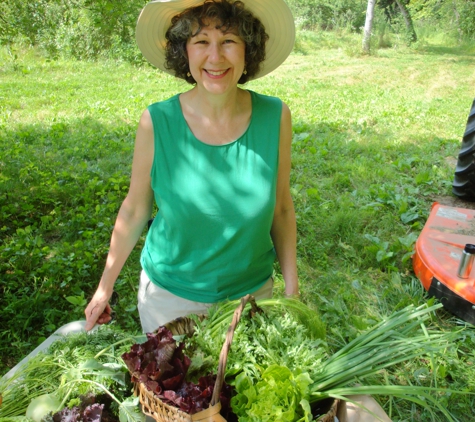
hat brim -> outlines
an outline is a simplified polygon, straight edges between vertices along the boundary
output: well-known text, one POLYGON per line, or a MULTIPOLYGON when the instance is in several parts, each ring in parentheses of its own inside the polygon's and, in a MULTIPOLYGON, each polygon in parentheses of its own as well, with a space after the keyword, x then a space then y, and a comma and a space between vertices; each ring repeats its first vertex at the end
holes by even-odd
MULTIPOLYGON (((241 0, 250 11, 262 22, 269 37, 266 46, 266 59, 261 64, 260 71, 250 79, 256 79, 268 74, 281 65, 292 51, 295 40, 295 26, 292 14, 286 3, 282 0, 241 0)), ((136 40, 139 48, 146 59, 154 66, 174 76, 174 72, 165 67, 166 32, 170 25, 173 17, 188 8, 202 4, 205 0, 156 0, 147 4, 142 10, 137 22, 136 31, 136 40)))

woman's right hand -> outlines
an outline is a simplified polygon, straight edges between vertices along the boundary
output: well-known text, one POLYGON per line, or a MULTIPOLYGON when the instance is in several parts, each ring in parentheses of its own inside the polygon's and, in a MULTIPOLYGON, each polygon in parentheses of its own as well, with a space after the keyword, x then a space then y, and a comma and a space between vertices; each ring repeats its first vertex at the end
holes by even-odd
POLYGON ((86 321, 85 330, 88 331, 92 329, 96 324, 103 324, 107 323, 112 320, 111 313, 111 308, 108 301, 111 298, 97 292, 96 292, 91 300, 85 310, 86 321))

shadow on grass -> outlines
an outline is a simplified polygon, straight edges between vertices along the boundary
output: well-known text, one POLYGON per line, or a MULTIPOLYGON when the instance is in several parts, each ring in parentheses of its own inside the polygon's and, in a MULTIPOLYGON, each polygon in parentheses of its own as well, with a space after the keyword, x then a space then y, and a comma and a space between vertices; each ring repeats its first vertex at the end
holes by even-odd
POLYGON ((453 146, 453 141, 434 136, 414 139, 409 143, 397 142, 389 132, 380 127, 338 123, 309 125, 296 121, 298 132, 294 135, 293 150, 292 187, 298 222, 298 254, 301 267, 306 269, 301 280, 307 299, 326 309, 328 303, 345 302, 338 306, 331 306, 324 318, 344 321, 347 313, 363 316, 367 314, 377 315, 383 302, 390 308, 402 300, 401 294, 395 294, 392 274, 412 275, 412 267, 408 257, 412 250, 411 238, 422 229, 435 199, 443 195, 450 196, 453 174, 446 161, 447 153, 453 146), (367 295, 372 290, 376 300, 355 302, 355 297, 367 295))
POLYGON ((417 49, 418 53, 423 54, 435 55, 440 56, 452 56, 457 59, 457 63, 458 62, 465 65, 475 65, 475 45, 466 46, 468 45, 453 46, 433 45, 426 45, 422 47, 417 49))
POLYGON ((85 302, 95 288, 102 271, 112 229, 118 209, 128 190, 135 128, 122 123, 108 126, 92 119, 82 119, 77 121, 57 122, 47 125, 26 125, 13 129, 0 127, 0 226, 2 237, 0 244, 0 320, 8 323, 0 332, 0 374, 4 373, 61 325, 81 318, 85 302))
MULTIPOLYGON (((125 125, 109 126, 90 119, 48 125, 32 125, 0 132, 1 173, 7 182, 0 185, 1 215, 4 241, 0 247, 0 320, 9 321, 8 328, 0 333, 0 373, 4 372, 60 326, 72 320, 81 318, 86 300, 95 288, 101 274, 114 219, 127 190, 135 127, 125 125), (75 305, 65 297, 73 298, 75 305)), ((440 190, 440 181, 429 178, 416 182, 420 174, 429 173, 434 163, 443 153, 443 140, 425 140, 408 144, 389 142, 390 134, 379 127, 343 122, 311 124, 296 120, 293 147, 293 161, 292 184, 299 221, 299 255, 306 265, 316 270, 315 274, 325 274, 332 268, 353 268, 363 271, 372 268, 387 274, 389 266, 395 266, 404 250, 394 250, 390 260, 379 262, 376 258, 377 249, 363 236, 367 233, 378 236, 382 243, 410 231, 412 226, 400 222, 400 214, 408 209, 417 208, 421 223, 430 202, 427 193, 440 190), (423 145, 432 141, 432 155, 428 157, 423 145)), ((328 280, 337 279, 352 292, 351 280, 341 273, 328 280)), ((135 302, 134 296, 124 294, 124 309, 135 302)), ((334 286, 321 285, 321 294, 330 294, 334 286)))

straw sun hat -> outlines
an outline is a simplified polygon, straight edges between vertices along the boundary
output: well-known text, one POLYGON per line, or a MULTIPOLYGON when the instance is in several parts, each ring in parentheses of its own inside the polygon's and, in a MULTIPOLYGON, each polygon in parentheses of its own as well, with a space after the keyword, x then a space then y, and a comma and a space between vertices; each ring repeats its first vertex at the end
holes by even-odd
MULTIPOLYGON (((270 37, 266 44, 266 60, 261 64, 260 71, 251 79, 257 79, 271 72, 283 63, 292 50, 295 39, 295 27, 293 17, 289 8, 283 0, 241 0, 249 11, 261 21, 270 37)), ((191 7, 202 4, 205 0, 156 0, 149 3, 143 8, 138 20, 136 28, 136 38, 138 46, 144 56, 151 64, 168 73, 174 75, 173 71, 165 68, 165 53, 166 41, 165 34, 171 23, 172 17, 191 7)))

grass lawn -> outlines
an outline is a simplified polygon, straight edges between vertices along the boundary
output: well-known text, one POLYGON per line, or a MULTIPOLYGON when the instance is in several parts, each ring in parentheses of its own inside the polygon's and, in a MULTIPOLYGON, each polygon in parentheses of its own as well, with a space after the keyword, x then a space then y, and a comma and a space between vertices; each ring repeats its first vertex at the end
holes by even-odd
MULTIPOLYGON (((368 57, 356 53, 360 38, 336 34, 301 32, 293 55, 277 70, 267 77, 249 83, 246 88, 281 98, 292 110, 294 127, 292 189, 298 220, 298 253, 302 300, 316 307, 326 324, 331 347, 338 347, 395 310, 410 304, 422 304, 428 300, 412 269, 411 257, 413 246, 435 201, 468 209, 474 204, 460 202, 450 193, 454 169, 470 107, 475 96, 475 56, 473 50, 441 45, 421 44, 415 49, 395 48, 380 50, 368 57)), ((32 50, 11 52, 0 49, 0 321, 0 376, 64 323, 83 318, 84 307, 99 281, 115 216, 127 190, 136 124, 145 106, 185 90, 189 86, 149 67, 137 68, 125 63, 99 62, 47 61, 32 50)), ((468 327, 463 338, 435 362, 414 361, 384 375, 393 382, 428 384, 431 372, 438 373, 438 385, 475 392, 475 329, 468 327)), ((116 322, 129 330, 139 330, 136 306, 140 243, 127 263, 117 283, 118 300, 114 307, 116 322)), ((384 397, 380 400, 395 421, 429 421, 430 415, 409 404, 384 397)), ((463 422, 473 420, 474 397, 443 395, 439 401, 463 422)), ((433 323, 447 330, 460 329, 460 322, 441 311, 433 323)), ((277 268, 277 296, 283 292, 283 283, 277 268)))

